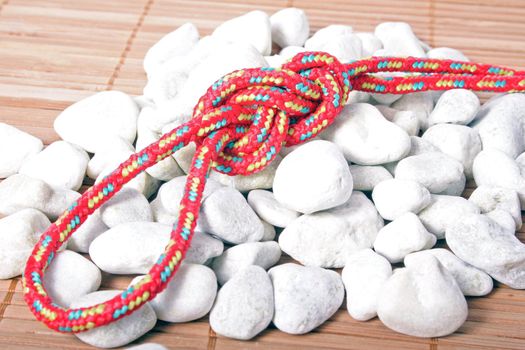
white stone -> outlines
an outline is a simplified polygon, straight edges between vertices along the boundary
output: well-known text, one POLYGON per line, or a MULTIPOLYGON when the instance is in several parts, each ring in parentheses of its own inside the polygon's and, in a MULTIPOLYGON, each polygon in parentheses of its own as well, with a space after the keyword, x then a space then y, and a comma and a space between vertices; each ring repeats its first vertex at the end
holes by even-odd
POLYGON ((222 241, 213 237, 206 233, 198 231, 195 231, 190 247, 186 253, 186 256, 184 262, 188 263, 201 264, 205 264, 211 259, 219 256, 223 253, 224 249, 224 245, 222 241))
POLYGON ((508 94, 510 95, 497 96, 486 102, 479 110, 471 126, 478 131, 483 145, 483 150, 499 150, 505 153, 512 158, 516 158, 521 153, 525 150, 525 137, 523 127, 523 122, 525 119, 525 94, 508 94))
POLYGON ((279 55, 273 55, 269 56, 264 56, 264 58, 270 67, 276 68, 280 67, 284 64, 286 60, 282 57, 279 55))
POLYGON ((445 232, 447 227, 461 220, 466 214, 479 214, 480 210, 477 205, 461 197, 445 195, 431 195, 431 200, 428 206, 427 206, 418 214, 419 218, 427 230, 433 234, 439 239, 445 238, 445 232))
POLYGON ((258 266, 249 266, 228 281, 218 292, 216 301, 211 311, 209 319, 211 328, 218 334, 231 338, 243 340, 249 340, 267 328, 271 321, 274 314, 274 298, 271 280, 265 270, 258 266))
POLYGON ((420 120, 419 120, 416 112, 407 110, 399 110, 382 105, 377 105, 376 107, 383 115, 386 119, 395 124, 404 130, 408 134, 411 136, 418 136, 420 129, 420 120))
POLYGON ((100 212, 101 218, 105 225, 111 228, 123 223, 136 222, 144 222, 153 221, 153 214, 149 202, 143 194, 134 189, 128 188, 123 188, 111 198, 111 199, 100 207, 100 212))
POLYGON ((144 343, 146 344, 141 344, 139 345, 127 348, 125 349, 128 350, 168 350, 167 348, 159 344, 151 343, 144 343))
POLYGON ((409 24, 402 22, 385 22, 378 25, 375 29, 375 34, 381 41, 385 50, 393 56, 399 56, 426 57, 425 52, 421 46, 419 41, 413 32, 411 27, 409 24))
MULTIPOLYGON (((157 319, 154 311, 149 303, 146 303, 132 314, 106 326, 98 327, 84 332, 74 333, 80 340, 92 346, 103 348, 111 348, 125 345, 137 339, 148 332, 155 326, 157 319)), ((121 291, 113 290, 107 290, 91 293, 86 295, 73 302, 71 306, 73 308, 89 307, 106 301, 118 295, 121 291)))
POLYGON ((383 227, 383 221, 377 212, 372 202, 361 192, 353 192, 348 202, 335 208, 317 213, 303 215, 288 225, 281 233, 279 237, 279 244, 283 252, 305 265, 333 268, 343 267, 350 256, 354 253, 365 248, 371 248, 379 230, 383 227))
POLYGON ((408 157, 400 161, 397 166, 395 172, 395 178, 402 180, 411 180, 417 182, 425 187, 432 193, 442 193, 452 188, 456 192, 459 183, 460 190, 464 187, 466 180, 462 164, 451 157, 440 152, 428 152, 408 157))
POLYGON ((467 178, 472 178, 472 164, 476 155, 482 150, 481 140, 477 131, 466 126, 449 124, 439 124, 431 127, 422 135, 422 138, 435 146, 442 152, 459 161, 463 166, 465 174, 467 178))
POLYGON ((0 178, 6 178, 17 173, 23 162, 31 156, 36 154, 42 150, 43 144, 41 140, 8 124, 0 123, 0 178))
POLYGON ((278 202, 291 209, 303 213, 310 213, 335 207, 346 202, 352 193, 353 186, 352 177, 347 163, 341 152, 335 144, 321 140, 317 140, 302 145, 286 156, 279 165, 276 172, 273 185, 273 192, 278 202))
POLYGON ((361 39, 353 32, 351 27, 342 25, 331 25, 321 29, 305 42, 304 46, 309 51, 319 51, 326 52, 336 57, 340 62, 345 63, 362 58, 362 48, 361 39))
POLYGON ((516 161, 501 151, 496 150, 484 150, 478 154, 473 163, 473 175, 477 186, 481 186, 498 187, 515 190, 517 192, 520 199, 521 206, 523 207, 525 203, 525 180, 521 174, 519 166, 516 161))
POLYGON ((381 182, 374 187, 372 194, 372 198, 379 213, 384 219, 393 220, 408 212, 416 214, 422 210, 430 203, 431 199, 429 191, 425 187, 414 181, 409 180, 390 179, 381 182))
POLYGON ((239 244, 228 249, 220 256, 213 260, 212 267, 217 277, 219 284, 223 285, 243 269, 251 265, 258 265, 266 270, 276 264, 279 260, 281 256, 281 251, 277 242, 271 241, 269 242, 254 242, 239 244))
POLYGON ((342 278, 346 291, 347 309, 352 318, 361 321, 369 320, 377 315, 377 304, 380 293, 384 285, 392 274, 392 268, 389 262, 383 257, 370 249, 364 249, 352 255, 347 261, 342 273, 342 278))
POLYGON ((376 185, 384 181, 389 180, 393 178, 389 171, 382 166, 372 166, 354 165, 350 165, 350 171, 353 177, 354 189, 360 191, 372 191, 376 185))
POLYGON ((116 137, 120 137, 133 144, 136 134, 136 123, 139 111, 138 107, 131 97, 122 92, 116 91, 104 91, 95 94, 71 105, 58 115, 54 122, 54 129, 60 135, 63 140, 73 143, 94 154, 103 142, 102 140, 116 137))
POLYGON ((309 35, 310 28, 307 16, 303 10, 296 8, 286 8, 277 12, 270 17, 272 39, 276 44, 282 48, 289 46, 302 46, 305 42, 309 35))
POLYGON ((125 223, 112 228, 94 239, 89 248, 89 253, 92 260, 100 269, 106 272, 114 274, 143 274, 147 273, 163 251, 170 238, 171 226, 149 222, 134 222, 130 223, 125 223))
POLYGON ((282 48, 282 49, 279 53, 279 54, 283 59, 288 60, 300 53, 303 52, 307 51, 304 47, 300 46, 289 46, 282 48))
POLYGON ((521 206, 518 194, 515 190, 498 187, 495 187, 480 185, 472 192, 468 200, 475 204, 481 209, 481 213, 488 213, 497 209, 507 211, 513 218, 515 222, 515 228, 516 230, 520 229, 522 225, 521 206))
POLYGON ((101 272, 93 263, 79 254, 68 250, 66 250, 56 254, 45 274, 43 280, 46 290, 54 303, 64 307, 69 307, 71 303, 85 295, 95 291, 100 287, 101 281, 101 272))
POLYGON ((105 168, 112 166, 116 168, 118 165, 128 159, 136 150, 130 142, 119 137, 115 138, 101 140, 101 143, 98 147, 97 151, 88 163, 87 170, 87 176, 90 178, 95 180, 105 168))
POLYGON ((446 236, 447 244, 456 255, 462 260, 482 270, 492 276, 494 279, 515 289, 525 289, 525 245, 514 235, 514 231, 507 230, 488 217, 483 215, 474 215, 464 216, 463 220, 449 227, 446 232, 446 236))
POLYGON ((78 191, 82 184, 86 171, 89 160, 88 154, 81 148, 68 142, 62 141, 56 141, 45 148, 42 152, 28 157, 19 169, 19 173, 27 175, 36 179, 39 179, 54 187, 60 188, 64 188, 78 191))
POLYGON ((428 58, 435 59, 447 59, 457 61, 463 61, 468 62, 469 60, 463 53, 458 50, 452 48, 444 47, 437 47, 439 48, 434 48, 428 51, 427 50, 427 54, 428 58))
POLYGON ((249 204, 261 219, 272 225, 283 228, 286 226, 300 215, 297 211, 287 208, 276 200, 273 192, 265 190, 253 190, 249 192, 247 199, 249 204))
POLYGON ((258 241, 264 236, 264 227, 260 219, 247 202, 240 192, 232 188, 224 187, 213 191, 204 201, 201 208, 202 216, 200 222, 204 231, 212 234, 227 242, 235 244, 258 241))
POLYGON ((148 98, 152 100, 156 105, 160 105, 175 98, 183 89, 188 77, 187 64, 180 62, 187 60, 187 56, 182 57, 176 57, 168 61, 164 64, 148 74, 148 81, 143 90, 143 94, 148 98))
POLYGON ((271 51, 272 35, 270 20, 269 16, 265 12, 256 10, 258 11, 252 11, 224 22, 215 29, 212 36, 225 40, 234 42, 238 42, 251 45, 257 49, 262 55, 269 55, 271 51))
POLYGON ((504 210, 500 209, 496 209, 491 211, 484 214, 483 214, 491 219, 499 225, 506 230, 511 232, 515 231, 515 223, 514 219, 510 213, 504 210))
POLYGON ((83 253, 88 253, 89 247, 93 240, 101 234, 110 228, 104 224, 100 215, 100 211, 97 210, 89 216, 82 224, 81 226, 77 226, 77 229, 69 239, 67 243, 67 248, 73 251, 83 253))
POLYGON ((66 210, 74 201, 80 197, 80 194, 74 191, 66 189, 55 189, 40 180, 21 174, 14 174, 0 183, 0 214, 9 215, 26 208, 34 208, 44 213, 49 218, 54 220, 66 210))
POLYGON ((187 55, 189 51, 193 49, 199 40, 199 35, 198 30, 194 24, 190 23, 185 23, 185 24, 164 36, 147 51, 143 62, 144 68, 148 75, 164 63, 174 57, 187 55))
POLYGON ((407 212, 382 228, 379 232, 374 243, 374 247, 375 251, 383 256, 392 263, 397 263, 403 261, 404 257, 410 253, 422 250, 429 249, 434 246, 437 240, 435 236, 427 231, 417 216, 413 213, 407 212))
POLYGON ((492 278, 484 272, 466 263, 448 250, 441 248, 431 249, 413 253, 406 256, 404 260, 405 264, 413 265, 410 260, 419 258, 420 256, 427 255, 432 255, 452 274, 461 290, 465 296, 481 296, 489 294, 492 290, 493 286, 492 278))
POLYGON ((263 236, 260 241, 263 242, 274 241, 276 236, 276 230, 274 226, 263 220, 261 220, 262 224, 263 224, 264 230, 263 236))
POLYGON ((280 330, 290 334, 305 334, 319 326, 331 317, 343 303, 344 293, 344 287, 339 274, 333 271, 315 267, 306 267, 292 263, 288 263, 271 268, 269 273, 274 289, 275 312, 272 323, 280 330))
POLYGON ((33 209, 25 209, 0 219, 0 236, 2 243, 0 246, 0 279, 9 279, 21 275, 23 272, 26 262, 39 239, 41 234, 46 230, 51 223, 45 215, 37 210, 33 209))
POLYGON ((409 111, 414 112, 419 120, 419 125, 422 130, 426 130, 428 127, 428 119, 434 107, 434 101, 433 97, 432 92, 426 91, 428 92, 420 92, 408 94, 403 95, 391 105, 392 108, 397 109, 403 111, 409 111))
POLYGON ((465 322, 468 312, 467 302, 453 276, 435 257, 429 254, 425 254, 409 260, 405 268, 394 273, 384 286, 379 300, 377 313, 380 319, 387 327, 404 334, 427 338, 444 336, 454 332, 465 322))
POLYGON ((357 33, 356 32, 356 36, 361 40, 362 46, 362 57, 370 57, 378 50, 382 49, 383 45, 380 39, 373 33, 365 32, 357 33))
POLYGON ((480 101, 476 94, 469 90, 463 89, 453 89, 444 92, 438 100, 434 109, 430 114, 428 121, 429 126, 441 123, 448 123, 466 125, 470 123, 475 117, 480 107, 480 101))
POLYGON ((410 139, 408 134, 398 126, 386 120, 378 109, 369 104, 361 103, 346 105, 338 117, 327 129, 321 136, 325 139, 334 142, 342 151, 346 159, 351 162, 363 165, 376 165, 399 160, 408 154, 410 150, 410 139))
MULTIPOLYGON (((171 280, 166 288, 153 299, 149 301, 159 320, 178 323, 185 322, 189 322, 204 317, 212 308, 217 292, 217 280, 214 273, 209 267, 201 265, 188 263, 185 261, 179 268, 176 274, 171 280)), ((139 276, 131 281, 132 285, 140 281, 143 277, 139 276)))

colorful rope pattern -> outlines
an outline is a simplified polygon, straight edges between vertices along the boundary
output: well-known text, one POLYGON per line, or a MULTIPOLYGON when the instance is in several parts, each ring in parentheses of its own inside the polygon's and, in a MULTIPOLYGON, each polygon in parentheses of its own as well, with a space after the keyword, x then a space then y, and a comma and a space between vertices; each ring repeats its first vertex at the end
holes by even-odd
POLYGON ((299 144, 315 136, 329 125, 345 105, 349 91, 356 90, 375 93, 403 94, 429 90, 445 90, 456 88, 497 92, 525 92, 525 72, 481 64, 443 60, 408 58, 370 58, 343 65, 326 53, 308 52, 299 54, 279 69, 267 68, 239 70, 226 75, 211 86, 196 106, 191 120, 162 136, 160 140, 133 155, 109 175, 86 191, 41 237, 28 261, 23 277, 25 300, 36 317, 52 329, 63 332, 79 332, 108 324, 128 315, 163 290, 177 271, 190 245, 198 216, 204 186, 210 169, 232 175, 248 175, 261 170, 273 160, 283 146, 299 144), (180 204, 180 216, 172 231, 170 241, 146 277, 109 301, 88 308, 66 309, 52 302, 42 282, 45 271, 57 251, 92 213, 141 172, 190 143, 195 142, 197 149, 188 175, 183 198, 180 204), (387 77, 371 74, 380 72, 395 72, 418 73, 401 77, 387 77))

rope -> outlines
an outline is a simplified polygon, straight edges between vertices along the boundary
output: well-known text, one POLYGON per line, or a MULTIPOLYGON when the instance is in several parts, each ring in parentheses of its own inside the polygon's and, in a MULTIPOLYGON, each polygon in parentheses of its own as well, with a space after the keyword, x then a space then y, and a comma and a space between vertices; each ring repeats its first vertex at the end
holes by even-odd
POLYGON ((163 290, 177 271, 190 245, 200 209, 203 190, 210 169, 231 175, 247 175, 260 171, 270 163, 283 147, 299 144, 317 135, 334 120, 345 104, 350 91, 357 90, 374 93, 404 94, 430 90, 446 90, 457 88, 496 92, 525 92, 525 72, 475 63, 413 58, 373 58, 342 64, 326 53, 308 52, 299 54, 279 69, 268 68, 246 69, 233 72, 216 81, 201 98, 194 110, 193 119, 164 135, 158 141, 132 156, 99 183, 90 188, 43 233, 28 260, 23 277, 25 300, 36 318, 55 330, 62 332, 80 332, 111 323, 132 313, 163 290), (187 178, 178 221, 174 226, 169 243, 147 275, 141 280, 110 300, 91 307, 75 309, 64 308, 54 303, 48 295, 42 282, 45 271, 58 250, 91 214, 138 174, 182 148, 193 141, 197 146, 187 178), (394 72, 419 73, 400 77, 387 77, 371 73, 394 72))

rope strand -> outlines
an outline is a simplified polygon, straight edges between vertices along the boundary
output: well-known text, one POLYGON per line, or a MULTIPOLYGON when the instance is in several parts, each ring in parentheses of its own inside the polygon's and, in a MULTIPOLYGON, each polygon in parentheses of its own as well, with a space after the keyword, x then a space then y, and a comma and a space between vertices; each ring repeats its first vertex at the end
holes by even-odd
POLYGON ((502 92, 525 92, 525 72, 490 65, 444 60, 409 58, 370 58, 343 65, 327 53, 307 52, 299 54, 279 69, 266 68, 248 69, 233 72, 216 81, 201 98, 196 106, 191 120, 162 136, 159 140, 132 156, 101 181, 90 188, 43 233, 28 260, 23 276, 25 299, 33 314, 50 328, 62 332, 80 332, 111 323, 132 313, 163 290, 177 271, 190 245, 200 210, 202 194, 210 168, 229 175, 248 175, 264 169, 275 157, 282 147, 299 144, 315 136, 333 122, 345 104, 350 91, 357 90, 374 93, 404 94, 423 91, 462 88, 479 91, 502 92), (192 142, 197 145, 186 182, 178 221, 173 228, 170 241, 149 272, 143 279, 108 301, 87 308, 69 309, 53 303, 43 284, 44 273, 58 250, 85 221, 89 216, 138 174, 192 142), (403 72, 412 74, 404 77, 389 77, 373 73, 403 72))

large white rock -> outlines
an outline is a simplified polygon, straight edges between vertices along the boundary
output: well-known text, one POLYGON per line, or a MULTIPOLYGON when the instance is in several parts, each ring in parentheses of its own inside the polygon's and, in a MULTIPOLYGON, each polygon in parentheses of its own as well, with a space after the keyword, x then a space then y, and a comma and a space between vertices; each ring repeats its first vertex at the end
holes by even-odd
POLYGON ((465 321, 468 314, 468 307, 462 292, 451 273, 433 256, 425 254, 409 260, 405 268, 394 273, 384 286, 378 302, 378 315, 380 319, 387 327, 404 334, 420 337, 439 337, 454 333, 465 321))
POLYGON ((83 253, 88 253, 89 247, 93 240, 101 234, 110 228, 102 221, 99 210, 97 210, 89 216, 81 226, 77 226, 77 229, 69 239, 67 243, 67 248, 73 251, 83 253))
POLYGON ((279 260, 281 256, 281 252, 278 242, 270 241, 268 242, 253 242, 236 245, 228 249, 220 256, 213 260, 212 267, 217 277, 219 284, 223 285, 243 269, 251 265, 258 265, 266 270, 276 264, 279 260))
POLYGON ((362 57, 370 57, 378 50, 382 49, 383 45, 381 41, 374 33, 366 32, 360 32, 355 35, 361 40, 362 46, 362 57))
POLYGON ((63 188, 79 191, 84 178, 89 160, 88 154, 81 148, 75 145, 65 141, 56 141, 49 145, 41 152, 27 158, 20 168, 18 173, 24 174, 43 181, 54 187, 63 188))
POLYGON ((407 212, 418 213, 426 207, 430 203, 431 199, 429 191, 417 182, 409 180, 390 179, 381 182, 374 187, 372 194, 372 198, 379 213, 384 219, 393 220, 407 212))
POLYGON ((24 161, 31 156, 36 154, 42 150, 43 144, 41 140, 8 124, 0 123, 0 178, 6 178, 17 173, 24 161))
POLYGON ((465 296, 481 296, 486 295, 492 291, 493 285, 492 278, 487 274, 479 269, 472 266, 464 262, 448 250, 441 248, 436 248, 434 249, 426 250, 409 254, 404 259, 405 264, 411 265, 411 260, 426 254, 432 255, 452 274, 461 290, 465 296))
POLYGON ((272 31, 269 17, 265 12, 256 10, 258 11, 252 11, 224 22, 215 29, 212 36, 218 38, 228 41, 252 45, 254 47, 263 55, 269 55, 271 51, 272 37, 272 31))
POLYGON ((303 10, 296 8, 286 8, 277 12, 270 17, 272 39, 276 44, 282 48, 289 46, 302 46, 305 42, 309 35, 310 28, 307 16, 303 10))
POLYGON ((25 209, 6 217, 0 219, 0 238, 2 242, 0 245, 0 279, 9 279, 21 275, 23 272, 25 264, 40 236, 48 227, 51 224, 48 218, 42 213, 34 209, 25 209))
POLYGON ((116 91, 103 91, 95 94, 71 105, 58 115, 54 122, 54 129, 60 136, 64 140, 77 145, 94 154, 102 143, 104 139, 110 139, 114 137, 120 137, 133 144, 136 134, 136 123, 139 112, 137 105, 131 97, 122 92, 116 91))
POLYGON ((418 136, 420 129, 420 121, 416 112, 409 110, 399 110, 382 105, 377 105, 376 107, 383 115, 387 120, 395 124, 405 131, 408 135, 413 136, 418 136))
POLYGON ((220 289, 215 303, 211 311, 209 319, 211 328, 218 334, 231 338, 243 340, 249 340, 267 328, 271 321, 274 314, 274 298, 271 280, 265 270, 258 266, 249 266, 232 278, 220 289))
POLYGON ((375 34, 381 41, 385 50, 392 56, 402 56, 423 57, 427 57, 418 39, 413 32, 411 27, 409 24, 402 22, 385 22, 378 25, 375 29, 375 34))
POLYGON ((447 47, 437 47, 439 48, 434 48, 428 51, 427 50, 427 54, 428 58, 437 59, 448 59, 456 61, 461 61, 468 62, 469 60, 463 53, 456 49, 451 48, 447 47))
MULTIPOLYGON (((134 312, 134 313, 106 326, 98 327, 84 332, 74 333, 80 340, 92 346, 103 348, 111 348, 125 345, 137 339, 148 332, 155 326, 157 319, 154 311, 149 303, 145 303, 142 307, 134 312)), ((88 294, 80 298, 71 304, 71 308, 76 308, 89 307, 106 301, 118 295, 121 291, 113 290, 106 290, 88 294)))
POLYGON ((370 104, 362 103, 346 105, 338 117, 327 129, 321 136, 325 139, 334 142, 342 151, 346 159, 351 162, 363 165, 376 165, 396 161, 407 155, 410 150, 410 139, 408 134, 398 126, 386 120, 378 109, 370 104))
POLYGON ((432 193, 438 193, 450 194, 446 191, 458 192, 458 184, 460 191, 454 195, 459 195, 465 186, 466 179, 463 167, 461 163, 451 157, 440 152, 430 152, 408 157, 400 161, 397 166, 395 172, 395 178, 402 180, 411 180, 417 182, 425 187, 432 193))
POLYGON ((525 245, 518 240, 513 232, 505 229, 487 216, 472 214, 464 216, 462 220, 448 227, 446 233, 447 244, 456 255, 462 260, 484 271, 500 282, 516 289, 525 289, 525 245))
POLYGON ((190 247, 186 254, 185 261, 186 263, 203 264, 207 263, 211 259, 220 256, 224 250, 224 243, 220 240, 213 237, 208 234, 199 231, 195 231, 190 247))
POLYGON ((445 238, 445 232, 447 227, 463 219, 464 215, 471 214, 479 214, 480 210, 478 206, 462 197, 443 195, 431 195, 431 200, 428 206, 427 206, 418 214, 419 218, 427 230, 433 234, 439 239, 445 238))
POLYGON ((33 208, 42 212, 51 219, 55 219, 60 215, 76 200, 80 197, 80 193, 67 189, 53 188, 43 181, 21 174, 14 174, 0 183, 0 214, 9 215, 26 208, 33 208))
POLYGON ((333 271, 315 267, 306 267, 292 263, 288 263, 270 269, 269 274, 273 284, 274 290, 275 312, 273 318, 273 323, 279 330, 291 334, 305 334, 319 326, 331 317, 343 303, 344 293, 344 287, 339 274, 333 271))
POLYGON ((498 150, 504 152, 511 158, 515 158, 525 150, 525 138, 523 126, 523 121, 525 118, 525 94, 510 94, 508 95, 498 96, 494 97, 485 103, 478 112, 471 126, 478 131, 483 145, 483 150, 498 150))
POLYGON ((301 216, 288 225, 281 233, 279 237, 279 244, 282 250, 296 260, 305 265, 340 268, 344 266, 348 258, 354 253, 362 249, 371 248, 378 232, 383 226, 383 221, 377 212, 372 202, 361 192, 354 192, 345 204, 329 210, 301 216))
POLYGON ((370 166, 354 165, 350 165, 350 172, 352 173, 354 188, 354 190, 365 191, 371 191, 380 183, 387 180, 391 180, 393 177, 387 169, 382 166, 370 166))
POLYGON ((189 51, 195 47, 199 38, 198 30, 194 24, 190 23, 186 23, 175 30, 165 35, 149 49, 144 58, 143 64, 144 68, 148 75, 160 66, 169 60, 175 57, 187 55, 189 51))
POLYGON ((99 208, 100 212, 101 218, 105 225, 111 228, 124 223, 137 222, 144 222, 153 221, 153 214, 149 203, 145 196, 140 192, 131 188, 123 188, 99 208))
POLYGON ((522 224, 521 207, 518 194, 515 190, 498 187, 493 187, 481 185, 476 188, 469 197, 469 200, 480 208, 482 213, 486 214, 495 210, 503 210, 509 213, 515 221, 515 228, 516 230, 520 229, 522 224))
POLYGON ((482 147, 478 132, 474 129, 462 125, 444 124, 440 124, 430 127, 421 137, 435 146, 442 152, 459 161, 463 166, 465 174, 467 178, 472 178, 472 164, 477 154, 481 151, 482 147))
POLYGON ((89 248, 89 253, 92 260, 100 269, 106 272, 114 274, 143 274, 147 273, 163 251, 170 238, 171 226, 150 222, 133 222, 129 223, 124 223, 114 227, 94 239, 89 248))
POLYGON ((116 168, 118 165, 128 159, 136 150, 130 142, 119 137, 101 140, 101 144, 98 146, 97 151, 88 163, 87 170, 87 176, 90 178, 95 180, 103 170, 111 166, 116 168))
POLYGON ((419 124, 422 130, 426 130, 428 127, 428 118, 434 107, 434 101, 432 92, 420 92, 408 94, 403 95, 391 105, 392 108, 404 111, 409 111, 414 112, 419 120, 419 124))
POLYGON ((352 255, 347 261, 342 273, 342 278, 346 291, 347 309, 350 315, 355 319, 361 321, 369 320, 377 315, 377 302, 384 285, 392 274, 392 268, 389 262, 383 257, 370 249, 364 249, 352 255))
POLYGON ((428 120, 429 126, 442 123, 448 123, 466 125, 470 123, 475 117, 480 107, 480 101, 476 94, 469 90, 463 89, 453 89, 444 92, 438 100, 434 109, 431 113, 428 120))
POLYGON ((335 144, 321 140, 315 140, 300 146, 285 157, 280 164, 276 172, 273 185, 273 191, 276 199, 285 206, 296 211, 307 214, 335 207, 346 202, 352 193, 353 185, 352 177, 347 163, 341 152, 335 144))
POLYGON ((504 152, 493 149, 491 150, 484 150, 478 154, 473 163, 473 175, 477 186, 481 186, 498 187, 515 190, 517 192, 520 199, 521 206, 524 206, 525 202, 525 180, 522 175, 521 170, 517 162, 506 154, 504 152))
POLYGON ((303 44, 308 51, 319 51, 326 52, 336 57, 340 62, 345 63, 362 58, 362 48, 361 39, 353 32, 351 27, 343 25, 330 25, 319 30, 303 44))
POLYGON ((376 252, 382 255, 392 263, 397 263, 403 261, 404 257, 410 253, 422 250, 429 249, 434 246, 437 240, 435 236, 427 231, 417 216, 413 213, 407 212, 382 228, 379 232, 374 243, 374 248, 376 252))
MULTIPOLYGON (((204 317, 212 308, 217 292, 217 281, 214 273, 209 267, 201 265, 188 263, 185 261, 179 268, 177 272, 166 288, 153 299, 149 303, 153 308, 159 320, 178 323, 183 322, 189 322, 204 317)), ((139 282, 143 277, 139 276, 132 280, 131 285, 139 282)))
POLYGON ((93 263, 79 254, 69 250, 65 250, 56 254, 51 264, 46 271, 43 280, 46 290, 55 303, 64 307, 69 307, 71 303, 85 295, 95 291, 100 287, 101 281, 101 272, 93 263))
POLYGON ((266 190, 253 190, 249 192, 247 199, 249 204, 261 219, 264 220, 270 224, 275 226, 284 228, 301 214, 296 211, 285 207, 275 199, 274 193, 266 190))

